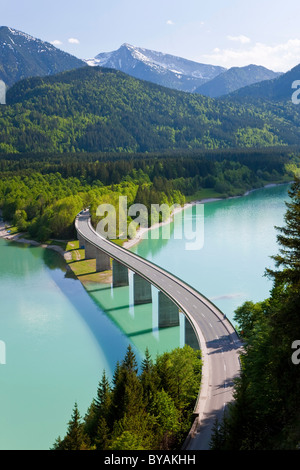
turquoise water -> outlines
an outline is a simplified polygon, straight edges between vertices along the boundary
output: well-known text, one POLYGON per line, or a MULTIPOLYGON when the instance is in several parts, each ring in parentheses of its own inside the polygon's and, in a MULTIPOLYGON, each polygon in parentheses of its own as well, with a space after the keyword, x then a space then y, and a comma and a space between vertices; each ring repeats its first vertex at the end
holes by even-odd
POLYGON ((155 299, 157 292, 153 291, 153 304, 132 307, 130 289, 125 287, 114 289, 107 285, 95 284, 90 285, 90 297, 78 280, 67 277, 62 258, 55 252, 17 243, 11 243, 0 239, 0 339, 6 345, 6 365, 0 365, 0 449, 49 449, 59 435, 64 437, 75 401, 83 417, 96 393, 98 384, 104 368, 111 379, 116 363, 122 360, 129 343, 133 346, 139 363, 147 346, 153 356, 183 344, 180 334, 182 327, 171 328, 160 334, 155 319, 157 315, 155 299), (107 314, 102 310, 107 307, 107 314))
MULTIPOLYGON (((88 284, 89 296, 79 281, 66 275, 63 259, 56 252, 0 240, 0 341, 4 341, 6 346, 6 365, 0 365, 0 449, 49 449, 59 435, 64 435, 76 400, 83 416, 94 397, 104 368, 111 378, 116 362, 123 359, 129 341, 133 346, 140 361, 147 346, 152 355, 183 345, 183 317, 179 327, 159 330, 157 326, 157 290, 153 288, 153 303, 133 307, 131 286, 113 289, 108 284, 88 284)), ((253 192, 246 197, 204 204, 204 244, 201 250, 185 251, 185 240, 175 240, 173 236, 168 240, 144 240, 132 249, 177 275, 195 287, 214 302, 231 318, 236 307, 246 300, 261 300, 267 296, 272 283, 263 276, 265 267, 273 264, 269 257, 277 252, 275 225, 282 225, 288 186, 279 186, 253 192)), ((171 225, 172 234, 182 221, 179 213, 171 225)), ((187 215, 193 218, 191 209, 187 209, 187 215)))
POLYGON ((89 297, 79 281, 66 277, 60 257, 57 253, 30 246, 9 243, 0 239, 0 338, 6 344, 6 364, 0 366, 0 449, 48 449, 59 435, 64 435, 75 401, 77 401, 80 409, 84 414, 95 394, 104 367, 110 375, 116 362, 125 351, 128 344, 127 340, 89 297))
MULTIPOLYGON (((244 197, 204 203, 204 239, 203 248, 189 251, 185 249, 187 240, 183 239, 177 239, 173 236, 181 225, 184 218, 183 213, 176 214, 172 226, 170 240, 156 240, 157 231, 162 232, 162 228, 151 231, 148 239, 143 241, 134 247, 133 251, 173 273, 194 287, 214 303, 233 321, 234 310, 246 300, 260 301, 268 297, 272 282, 264 276, 265 268, 274 266, 271 256, 277 254, 278 248, 276 239, 277 233, 273 226, 284 226, 285 202, 288 198, 288 185, 280 185, 254 191, 244 197)), ((194 208, 188 208, 185 212, 188 217, 193 217, 194 208)))

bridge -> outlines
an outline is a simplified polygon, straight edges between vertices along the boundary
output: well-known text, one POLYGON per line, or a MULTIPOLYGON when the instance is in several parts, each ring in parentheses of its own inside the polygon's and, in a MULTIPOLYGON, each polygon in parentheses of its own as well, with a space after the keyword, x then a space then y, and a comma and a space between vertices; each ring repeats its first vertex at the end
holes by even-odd
POLYGON ((100 236, 92 226, 89 210, 81 212, 76 218, 75 225, 80 246, 85 248, 85 259, 96 259, 96 270, 100 272, 112 269, 113 287, 128 285, 128 269, 134 273, 134 304, 151 303, 151 284, 159 290, 159 326, 165 328, 179 324, 179 311, 185 315, 185 343, 196 349, 201 349, 203 363, 201 384, 194 410, 194 423, 184 445, 185 450, 208 450, 213 426, 217 420, 221 420, 227 405, 233 400, 233 382, 240 372, 240 365, 239 356, 242 345, 236 331, 228 320, 217 307, 195 289, 164 269, 100 236))

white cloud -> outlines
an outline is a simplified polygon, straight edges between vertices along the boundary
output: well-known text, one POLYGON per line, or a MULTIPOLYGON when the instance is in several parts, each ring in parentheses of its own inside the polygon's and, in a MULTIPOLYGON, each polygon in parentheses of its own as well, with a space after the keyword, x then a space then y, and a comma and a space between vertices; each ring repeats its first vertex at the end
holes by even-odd
POLYGON ((166 23, 168 25, 174 25, 175 23, 171 20, 167 20, 166 23))
POLYGON ((59 40, 53 40, 55 41, 51 41, 51 44, 55 46, 58 46, 64 44, 59 40))
POLYGON ((225 66, 223 67, 242 66, 252 64, 261 65, 273 70, 278 71, 285 72, 289 70, 300 63, 300 39, 294 38, 296 39, 290 39, 284 43, 273 45, 269 45, 258 42, 250 46, 236 49, 232 48, 222 49, 215 48, 211 54, 204 55, 205 59, 210 63, 214 63, 225 66))
POLYGON ((70 44, 79 44, 79 40, 75 38, 69 38, 68 41, 70 44))
POLYGON ((249 37, 243 35, 235 36, 228 35, 227 38, 228 39, 231 41, 240 42, 242 44, 246 44, 251 42, 250 38, 247 38, 249 37))

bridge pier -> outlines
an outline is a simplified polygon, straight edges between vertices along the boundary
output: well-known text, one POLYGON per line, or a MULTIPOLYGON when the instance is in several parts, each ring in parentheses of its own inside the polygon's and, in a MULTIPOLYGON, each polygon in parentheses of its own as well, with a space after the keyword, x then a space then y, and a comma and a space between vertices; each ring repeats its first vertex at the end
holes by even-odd
POLYGON ((79 249, 84 248, 86 243, 84 239, 78 235, 77 236, 79 243, 79 249))
POLYGON ((111 269, 110 258, 107 254, 102 251, 79 236, 78 237, 79 243, 79 247, 85 249, 85 259, 87 260, 92 259, 96 259, 96 271, 99 272, 105 271, 111 269))
POLYGON ((191 347, 196 350, 199 350, 200 348, 196 335, 192 326, 190 322, 186 316, 184 317, 185 335, 185 344, 191 347))
POLYGON ((96 259, 97 254, 98 250, 95 246, 85 241, 84 245, 85 249, 85 258, 86 260, 91 259, 96 259))
POLYGON ((158 315, 159 321, 158 319, 159 328, 170 327, 179 325, 179 310, 175 303, 168 298, 163 292, 159 291, 158 296, 158 315))
POLYGON ((143 304, 152 302, 152 295, 151 284, 146 280, 138 274, 134 273, 133 279, 134 281, 134 305, 143 304))
POLYGON ((128 268, 114 259, 112 261, 112 271, 113 287, 126 286, 130 285, 129 284, 128 268))
POLYGON ((110 257, 107 254, 100 250, 97 250, 96 255, 96 271, 99 272, 106 271, 111 269, 110 257))

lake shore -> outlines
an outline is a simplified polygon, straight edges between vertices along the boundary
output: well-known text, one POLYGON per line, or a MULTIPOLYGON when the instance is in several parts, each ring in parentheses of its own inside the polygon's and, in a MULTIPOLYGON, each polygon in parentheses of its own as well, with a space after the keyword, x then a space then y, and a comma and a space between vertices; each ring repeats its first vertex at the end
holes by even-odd
MULTIPOLYGON (((197 204, 203 204, 223 200, 244 197, 257 190, 291 183, 271 183, 259 188, 248 190, 243 194, 239 196, 204 198, 186 203, 182 206, 175 209, 167 220, 162 222, 157 223, 150 227, 140 228, 133 239, 126 240, 122 245, 125 249, 129 249, 137 244, 142 240, 145 233, 168 224, 172 222, 175 215, 197 204)), ((51 249, 61 254, 67 262, 72 258, 70 253, 58 245, 41 243, 34 240, 26 239, 24 233, 17 233, 11 234, 10 231, 11 226, 2 220, 0 223, 0 238, 15 242, 28 244, 34 246, 39 246, 46 249, 51 249)), ((0 210, 0 217, 2 215, 0 210)))
POLYGON ((11 234, 10 232, 11 226, 4 222, 5 221, 0 221, 0 238, 10 241, 15 242, 26 244, 33 246, 38 246, 47 249, 51 249, 57 252, 63 256, 66 261, 71 259, 71 255, 60 246, 55 244, 51 245, 49 244, 41 243, 37 241, 25 238, 25 233, 15 233, 11 234))

